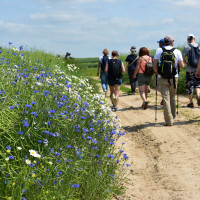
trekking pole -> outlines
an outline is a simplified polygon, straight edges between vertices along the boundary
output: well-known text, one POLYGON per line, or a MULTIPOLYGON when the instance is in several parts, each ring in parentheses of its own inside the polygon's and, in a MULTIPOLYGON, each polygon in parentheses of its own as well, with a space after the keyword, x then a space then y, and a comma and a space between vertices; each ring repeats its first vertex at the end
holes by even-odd
POLYGON ((178 64, 178 74, 177 87, 177 110, 176 114, 178 115, 178 109, 179 97, 179 93, 178 95, 179 90, 178 92, 179 86, 179 75, 180 69, 178 64))
POLYGON ((156 75, 156 100, 155 113, 155 123, 157 120, 157 79, 158 75, 156 75))

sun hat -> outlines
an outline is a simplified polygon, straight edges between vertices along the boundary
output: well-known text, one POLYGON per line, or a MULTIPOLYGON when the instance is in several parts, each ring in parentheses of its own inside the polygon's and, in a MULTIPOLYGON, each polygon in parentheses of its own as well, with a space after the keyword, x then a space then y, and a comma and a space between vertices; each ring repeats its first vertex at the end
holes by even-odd
POLYGON ((131 46, 130 52, 131 51, 136 51, 136 47, 135 46, 131 46))
POLYGON ((159 43, 160 43, 164 45, 164 39, 160 39, 160 40, 156 42, 159 43))

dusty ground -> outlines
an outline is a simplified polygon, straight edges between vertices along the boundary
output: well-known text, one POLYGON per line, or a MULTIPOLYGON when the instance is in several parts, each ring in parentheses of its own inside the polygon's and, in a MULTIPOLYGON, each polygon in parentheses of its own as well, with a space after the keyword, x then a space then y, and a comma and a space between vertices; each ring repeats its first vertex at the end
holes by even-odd
MULTIPOLYGON (((164 122, 162 106, 158 105, 158 119, 155 123, 155 91, 151 91, 149 99, 149 106, 147 110, 142 110, 141 107, 142 102, 140 98, 139 94, 133 95, 128 95, 122 92, 120 94, 119 111, 116 113, 121 120, 122 127, 126 133, 125 137, 121 138, 117 145, 121 146, 121 142, 125 142, 124 151, 129 155, 129 163, 134 162, 127 170, 127 179, 124 184, 127 188, 125 195, 122 197, 116 197, 115 199, 122 200, 200 200, 200 108, 194 100, 195 108, 191 109, 186 107, 188 101, 187 97, 179 96, 179 106, 180 104, 179 114, 175 120, 173 127, 164 127, 164 122)), ((162 99, 159 95, 158 102, 162 99)))

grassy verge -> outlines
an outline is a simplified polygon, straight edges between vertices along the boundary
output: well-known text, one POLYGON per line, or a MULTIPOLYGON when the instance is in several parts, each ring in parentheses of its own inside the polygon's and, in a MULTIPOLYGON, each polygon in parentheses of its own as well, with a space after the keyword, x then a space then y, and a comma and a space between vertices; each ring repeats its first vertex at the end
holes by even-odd
POLYGON ((1 50, 0 55, 0 142, 0 199, 7 199, 12 200, 16 199, 23 200, 71 199, 72 200, 78 199, 97 200, 112 199, 113 195, 118 195, 124 190, 121 185, 123 170, 129 165, 127 164, 128 156, 121 150, 116 152, 114 146, 119 137, 125 134, 120 131, 118 122, 118 118, 114 116, 107 105, 103 96, 96 93, 96 89, 90 83, 85 74, 83 69, 78 70, 75 65, 49 54, 37 51, 29 52, 10 48, 1 50))

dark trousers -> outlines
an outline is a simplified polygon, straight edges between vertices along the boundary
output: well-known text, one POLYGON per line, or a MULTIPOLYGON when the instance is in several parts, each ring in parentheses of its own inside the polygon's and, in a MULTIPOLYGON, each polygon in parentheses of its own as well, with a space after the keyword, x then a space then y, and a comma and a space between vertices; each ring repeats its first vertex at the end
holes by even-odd
POLYGON ((129 78, 130 83, 132 92, 135 92, 135 90, 138 86, 138 82, 136 77, 136 79, 133 78, 133 76, 135 69, 128 68, 128 72, 129 78))

